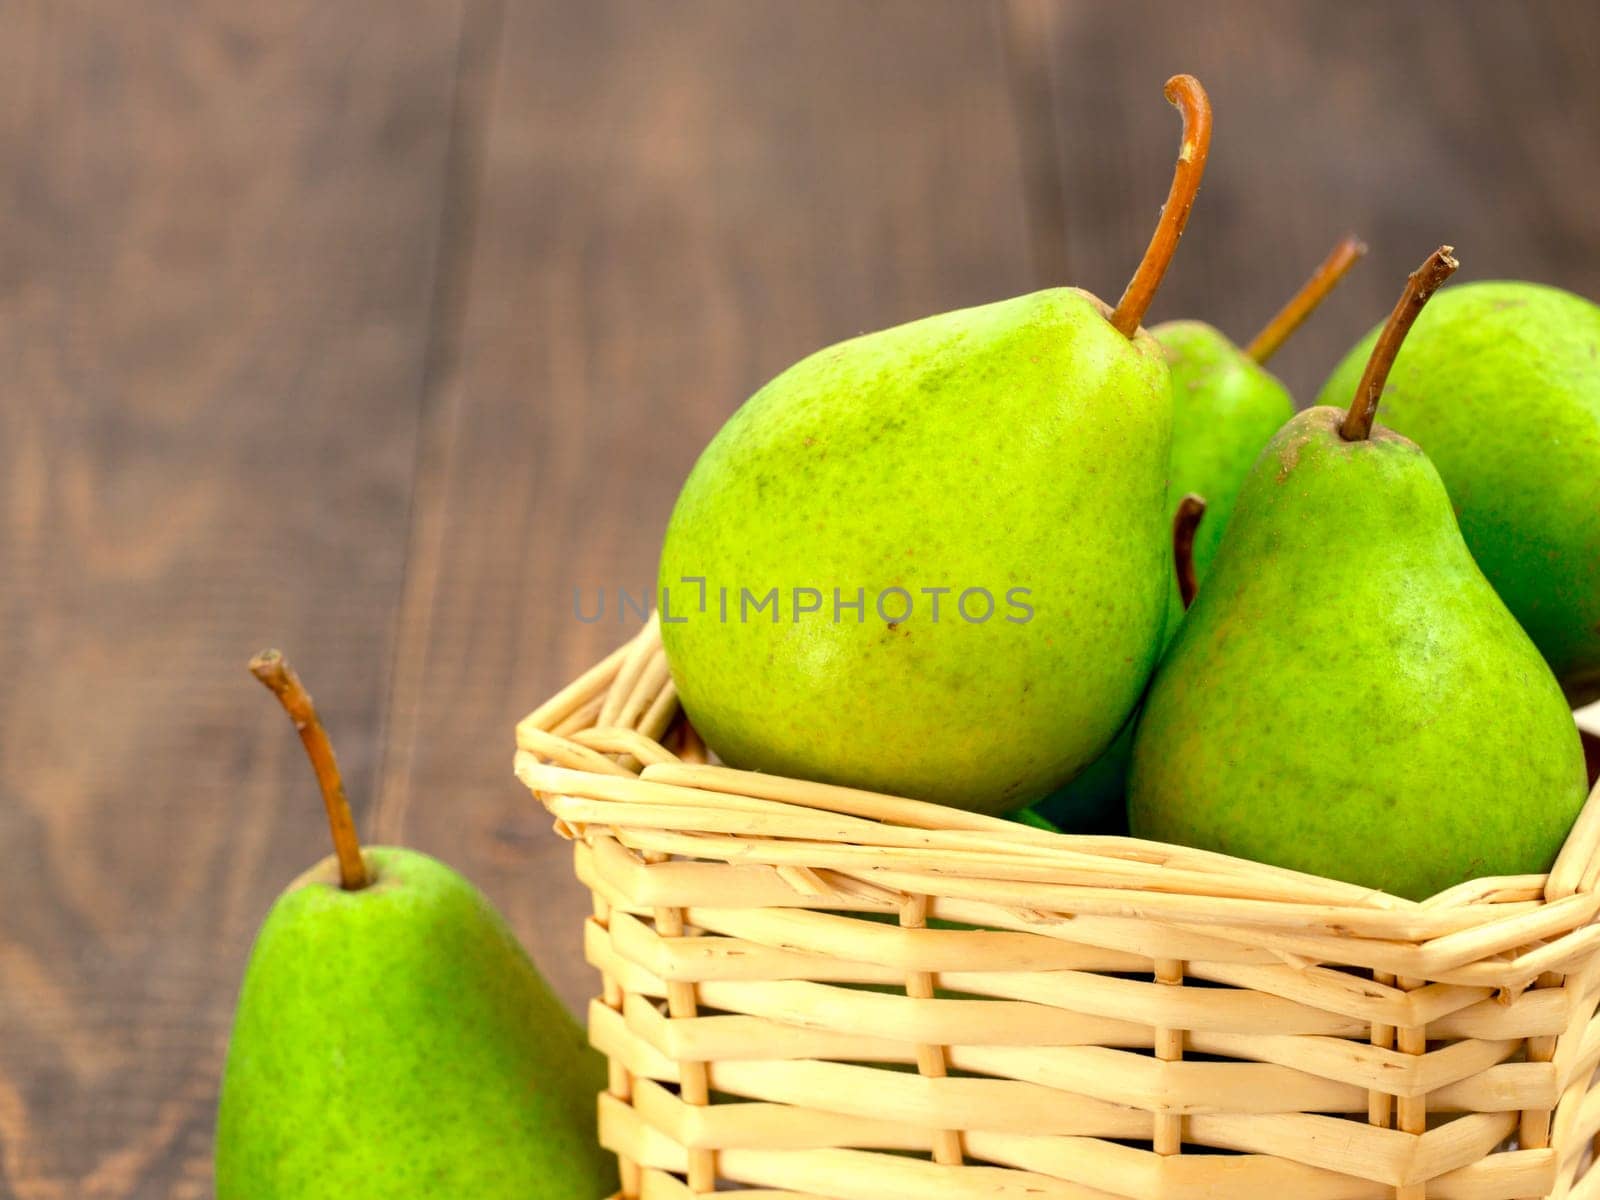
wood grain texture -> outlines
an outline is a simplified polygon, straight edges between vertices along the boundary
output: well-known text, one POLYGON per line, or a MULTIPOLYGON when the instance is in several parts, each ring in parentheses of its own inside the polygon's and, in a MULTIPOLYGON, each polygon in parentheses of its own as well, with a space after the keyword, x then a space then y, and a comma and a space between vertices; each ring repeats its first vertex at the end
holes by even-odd
POLYGON ((616 590, 651 591, 659 539, 679 483, 706 439, 755 387, 805 352, 853 333, 1027 289, 1028 245, 997 8, 962 2, 858 5, 845 0, 823 4, 519 4, 509 7, 496 66, 459 351, 427 430, 439 469, 424 476, 403 618, 379 826, 476 872, 571 1004, 592 991, 592 971, 581 961, 579 919, 589 902, 571 875, 570 852, 509 776, 511 724, 535 703, 639 626, 615 619, 616 590), (574 588, 607 593, 606 620, 584 625, 573 617, 574 588))
POLYGON ((0 846, 0 1195, 30 1199, 208 1196, 212 1105, 231 1006, 253 931, 277 891, 329 848, 311 777, 283 715, 243 669, 252 651, 279 640, 303 665, 330 725, 357 798, 373 783, 390 640, 405 553, 424 337, 428 323, 459 14, 450 3, 9 5, 0 39, 0 387, 0 846))

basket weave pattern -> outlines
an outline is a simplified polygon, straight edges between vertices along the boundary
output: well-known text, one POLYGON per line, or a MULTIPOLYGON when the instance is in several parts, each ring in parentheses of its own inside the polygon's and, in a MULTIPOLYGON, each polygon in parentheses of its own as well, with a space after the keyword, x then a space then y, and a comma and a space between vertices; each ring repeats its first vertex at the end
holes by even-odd
POLYGON ((604 986, 590 1010, 590 1037, 611 1063, 600 1138, 620 1159, 624 1197, 679 1200, 731 1189, 764 1200, 986 1199, 1289 1200, 1600 1200, 1600 1170, 1588 1170, 1600 1126, 1599 1053, 1600 792, 1591 798, 1550 874, 1473 881, 1420 904, 1217 855, 1127 839, 1059 835, 915 801, 716 767, 680 714, 654 623, 519 724, 516 770, 575 844, 577 873, 594 895, 584 944, 604 986))

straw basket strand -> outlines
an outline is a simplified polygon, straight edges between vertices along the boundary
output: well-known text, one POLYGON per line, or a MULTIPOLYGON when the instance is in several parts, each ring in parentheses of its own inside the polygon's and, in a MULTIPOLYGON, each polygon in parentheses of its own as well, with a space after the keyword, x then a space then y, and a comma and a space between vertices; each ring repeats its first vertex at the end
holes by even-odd
POLYGON ((575 844, 577 873, 595 899, 584 945, 603 987, 588 1016, 592 1041, 610 1059, 609 1089, 600 1097, 601 1141, 619 1157, 625 1198, 683 1200, 729 1189, 762 1200, 969 1200, 1023 1196, 1036 1200, 1512 1200, 1543 1197, 1600 1200, 1600 1170, 1589 1170, 1600 1128, 1599 1023, 1600 792, 1591 798, 1550 874, 1475 880, 1420 903, 1218 855, 1129 839, 1059 835, 926 803, 713 766, 680 712, 654 623, 518 724, 516 771, 575 844))

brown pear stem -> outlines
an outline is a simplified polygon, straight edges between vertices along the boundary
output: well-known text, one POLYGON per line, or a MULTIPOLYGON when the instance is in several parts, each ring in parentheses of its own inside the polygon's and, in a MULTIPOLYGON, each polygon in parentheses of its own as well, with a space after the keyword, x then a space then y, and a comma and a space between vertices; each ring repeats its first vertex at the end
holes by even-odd
POLYGON ((256 655, 249 664, 252 675, 275 694, 295 725, 313 767, 325 806, 340 873, 341 888, 348 891, 360 890, 370 883, 353 819, 331 743, 316 711, 313 700, 292 668, 279 651, 270 649, 256 655))
POLYGON ((1170 264, 1193 206, 1207 162, 1212 128, 1212 112, 1208 96, 1197 78, 1183 73, 1168 80, 1163 91, 1167 100, 1181 111, 1183 122, 1182 141, 1168 197, 1146 252, 1109 320, 1125 337, 1132 337, 1140 326, 1170 264))
POLYGON ((1340 431, 1345 441, 1366 440, 1370 435, 1386 380, 1408 332, 1431 296, 1459 266, 1450 245, 1438 247, 1409 277, 1406 286, 1384 325, 1372 352, 1340 431))
POLYGON ((1194 493, 1183 496, 1173 518, 1173 550, 1180 598, 1186 611, 1192 604, 1199 588, 1193 556, 1193 548, 1197 529, 1207 509, 1206 498, 1194 493))
POLYGON ((1344 238, 1330 253, 1301 288, 1251 341, 1245 351, 1246 355, 1258 364, 1264 364, 1274 355, 1340 282, 1349 270, 1367 251, 1366 245, 1351 234, 1344 238))

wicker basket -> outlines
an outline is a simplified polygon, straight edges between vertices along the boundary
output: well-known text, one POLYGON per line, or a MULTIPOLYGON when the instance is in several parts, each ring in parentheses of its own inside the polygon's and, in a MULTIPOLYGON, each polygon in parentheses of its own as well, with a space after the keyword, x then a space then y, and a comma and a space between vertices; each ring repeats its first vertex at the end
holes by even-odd
POLYGON ((1126 839, 1058 835, 925 803, 713 766, 680 714, 653 624, 518 725, 517 772, 576 845, 576 871, 595 897, 585 948, 604 985, 589 1014, 592 1041, 610 1060, 609 1090, 600 1100, 602 1142, 620 1158, 624 1197, 676 1200, 730 1190, 767 1200, 975 1200, 980 1197, 1289 1200, 1600 1198, 1591 1146, 1600 1130, 1597 889, 1600 799, 1592 796, 1551 874, 1473 881, 1420 904, 1213 854, 1126 839))

